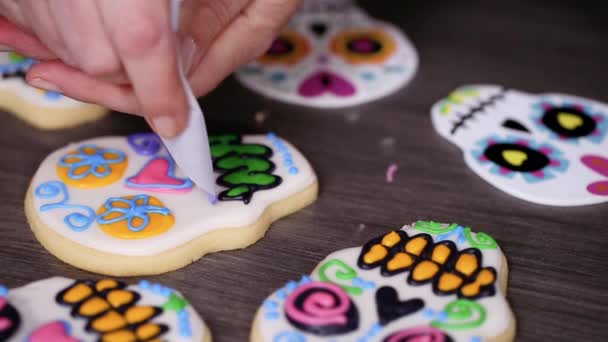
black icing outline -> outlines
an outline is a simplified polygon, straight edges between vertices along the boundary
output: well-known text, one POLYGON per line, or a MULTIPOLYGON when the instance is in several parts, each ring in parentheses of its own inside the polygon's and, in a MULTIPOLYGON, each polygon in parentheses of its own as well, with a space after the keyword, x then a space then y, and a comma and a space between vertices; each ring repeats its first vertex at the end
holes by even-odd
POLYGON ((506 90, 501 90, 499 93, 491 96, 487 99, 481 102, 475 106, 469 109, 466 113, 462 114, 458 114, 459 116, 457 121, 453 123, 453 124, 449 134, 453 135, 461 128, 466 128, 466 122, 474 118, 479 114, 485 113, 484 109, 488 107, 493 105, 505 97, 506 90))

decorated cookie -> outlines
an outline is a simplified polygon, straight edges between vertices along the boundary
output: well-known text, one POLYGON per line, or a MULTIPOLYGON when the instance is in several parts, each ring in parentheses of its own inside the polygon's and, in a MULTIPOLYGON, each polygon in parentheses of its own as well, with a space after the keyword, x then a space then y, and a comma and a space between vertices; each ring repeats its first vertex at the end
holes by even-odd
POLYGON ((33 342, 54 342, 139 341, 158 342, 162 341, 181 342, 211 342, 211 335, 201 317, 180 293, 164 286, 143 281, 136 285, 128 285, 113 279, 95 280, 76 280, 60 277, 54 277, 32 283, 22 287, 9 290, 0 286, 0 341, 33 342))
POLYGON ((406 342, 422 341, 449 342, 513 341, 515 331, 515 320, 505 298, 508 272, 506 260, 495 240, 485 233, 475 233, 469 228, 454 224, 443 224, 432 222, 418 222, 410 226, 404 226, 401 230, 391 231, 374 238, 361 247, 346 249, 331 254, 318 265, 311 275, 288 283, 265 300, 257 313, 251 334, 253 342, 315 341, 406 342))
POLYGON ((56 92, 41 90, 28 85, 24 80, 26 72, 34 62, 34 60, 20 56, 12 52, 0 52, 0 72, 2 76, 0 83, 0 108, 9 112, 30 124, 41 129, 57 129, 70 127, 95 120, 103 116, 108 110, 98 106, 77 101, 66 97, 56 92))
POLYGON ((46 249, 67 263, 86 270, 108 275, 134 275, 157 274, 180 268, 198 259, 207 253, 246 247, 261 238, 271 223, 312 203, 317 197, 317 182, 315 174, 308 162, 295 147, 273 134, 244 136, 231 134, 210 136, 211 151, 217 178, 217 201, 212 203, 206 194, 183 175, 156 135, 147 133, 121 137, 97 138, 69 145, 53 153, 44 160, 32 181, 26 200, 26 214, 36 236, 46 249))
POLYGON ((291 103, 315 107, 341 107, 355 105, 372 101, 395 92, 411 80, 417 70, 418 60, 416 51, 405 35, 397 28, 387 23, 376 20, 349 1, 323 0, 306 0, 301 10, 292 20, 288 27, 274 42, 266 54, 240 70, 237 74, 238 79, 249 88, 271 98, 291 103))
POLYGON ((569 95, 551 94, 534 95, 495 86, 480 85, 461 87, 435 105, 432 110, 432 117, 435 128, 441 135, 456 145, 463 151, 466 164, 476 173, 491 184, 513 196, 529 201, 547 205, 564 206, 586 205, 608 201, 608 104, 569 95))

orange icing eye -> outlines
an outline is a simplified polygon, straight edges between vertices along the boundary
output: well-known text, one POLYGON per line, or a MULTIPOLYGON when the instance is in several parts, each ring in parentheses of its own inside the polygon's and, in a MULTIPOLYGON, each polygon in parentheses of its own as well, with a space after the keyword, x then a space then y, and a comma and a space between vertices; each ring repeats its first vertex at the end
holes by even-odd
POLYGON ((113 332, 104 334, 101 339, 102 342, 116 342, 135 341, 138 339, 137 338, 133 332, 129 330, 123 329, 125 330, 120 330, 113 332))
POLYGON ((364 255, 363 260, 366 264, 372 264, 377 262, 385 258, 388 253, 387 248, 379 244, 376 244, 364 255))
POLYGON ((95 285, 96 291, 101 292, 108 289, 111 289, 119 287, 119 283, 116 280, 112 279, 105 279, 98 281, 95 285))
POLYGON ((422 237, 418 236, 419 237, 415 237, 407 242, 404 248, 406 252, 418 256, 421 254, 428 243, 428 241, 422 237))
POLYGON ((386 32, 379 30, 346 30, 341 32, 332 39, 331 46, 332 51, 347 61, 352 64, 378 64, 384 62, 393 55, 396 50, 396 45, 394 40, 386 32))
POLYGON ((129 324, 135 324, 147 321, 148 320, 155 316, 158 312, 154 307, 148 306, 135 306, 129 308, 124 315, 126 319, 129 324))
POLYGON ((134 301, 136 297, 131 291, 125 290, 113 290, 106 295, 107 300, 114 308, 118 308, 125 305, 130 304, 134 301))
POLYGON ((108 332, 115 330, 120 329, 126 326, 127 322, 123 316, 115 311, 109 311, 101 316, 91 321, 91 328, 96 331, 101 333, 108 332))
POLYGON ((444 264, 450 256, 451 252, 452 252, 450 248, 445 245, 441 244, 437 244, 434 248, 432 254, 432 260, 440 264, 444 264))
POLYGON ((142 340, 147 340, 156 336, 162 332, 162 330, 158 325, 154 324, 144 324, 140 326, 139 326, 136 331, 137 337, 142 340))
POLYGON ((391 233, 386 234, 383 238, 381 242, 381 244, 389 248, 391 248, 402 240, 399 234, 394 231, 389 232, 391 233))
POLYGON ((66 185, 85 189, 103 187, 111 184, 119 180, 123 175, 127 167, 127 157, 121 150, 103 148, 93 145, 82 145, 76 150, 71 151, 60 159, 57 165, 57 172, 58 176, 66 185))
POLYGON ((100 314, 111 308, 110 305, 106 300, 96 296, 86 300, 84 303, 79 306, 78 311, 78 315, 86 317, 92 317, 100 314))
POLYGON ((286 31, 281 34, 273 43, 267 52, 257 60, 263 64, 281 64, 290 65, 297 64, 309 54, 311 49, 307 39, 300 34, 294 31, 286 31))
POLYGON ((406 253, 400 252, 396 254, 395 254, 391 260, 389 260, 386 267, 388 271, 392 272, 400 269, 404 269, 410 267, 414 262, 414 261, 413 257, 406 253))
POLYGON ((97 222, 104 233, 115 238, 131 240, 149 238, 163 233, 170 229, 174 224, 174 218, 169 209, 165 207, 161 201, 154 197, 146 195, 139 195, 135 196, 128 196, 108 199, 105 204, 98 209, 97 214, 97 222))
POLYGON ((477 275, 477 276, 473 282, 462 287, 460 291, 463 296, 468 297, 474 297, 478 295, 481 291, 481 287, 485 286, 490 285, 495 282, 495 274, 490 269, 484 268, 477 275))
POLYGON ((437 264, 431 261, 427 260, 423 260, 417 264, 413 270, 411 275, 413 280, 417 282, 423 282, 427 281, 431 279, 439 272, 440 268, 437 264))
POLYGON ((78 303, 91 295, 94 291, 87 285, 82 283, 78 283, 63 294, 62 299, 63 302, 70 304, 78 303))
POLYGON ((463 279, 459 276, 453 273, 446 272, 441 275, 438 281, 437 288, 442 292, 450 292, 455 290, 463 283, 463 279))
POLYGON ((478 260, 475 255, 466 253, 462 253, 458 258, 455 265, 455 269, 465 275, 469 276, 475 272, 479 266, 478 260))

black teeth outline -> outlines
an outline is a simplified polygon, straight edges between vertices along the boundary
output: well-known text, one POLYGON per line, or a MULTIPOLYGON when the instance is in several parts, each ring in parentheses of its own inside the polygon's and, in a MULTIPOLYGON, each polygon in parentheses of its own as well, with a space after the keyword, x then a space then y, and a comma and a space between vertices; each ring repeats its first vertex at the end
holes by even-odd
POLYGON ((463 114, 457 114, 459 117, 458 121, 454 122, 449 134, 453 135, 461 128, 466 127, 466 121, 474 118, 477 114, 482 113, 485 108, 493 105, 500 100, 503 99, 507 91, 506 89, 501 91, 497 94, 493 95, 486 100, 482 101, 477 105, 471 108, 467 113, 463 114))

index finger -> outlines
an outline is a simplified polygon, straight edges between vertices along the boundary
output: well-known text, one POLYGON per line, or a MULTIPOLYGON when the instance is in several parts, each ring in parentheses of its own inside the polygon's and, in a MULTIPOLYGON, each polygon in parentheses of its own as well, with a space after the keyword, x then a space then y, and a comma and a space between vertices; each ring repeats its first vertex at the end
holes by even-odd
POLYGON ((178 64, 175 36, 170 27, 170 10, 168 1, 130 0, 127 7, 125 1, 103 0, 96 2, 102 18, 106 31, 131 82, 137 98, 141 113, 145 116, 159 135, 166 137, 173 137, 181 132, 187 121, 188 106, 178 71, 178 64))

